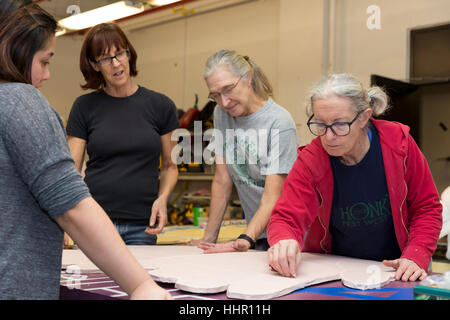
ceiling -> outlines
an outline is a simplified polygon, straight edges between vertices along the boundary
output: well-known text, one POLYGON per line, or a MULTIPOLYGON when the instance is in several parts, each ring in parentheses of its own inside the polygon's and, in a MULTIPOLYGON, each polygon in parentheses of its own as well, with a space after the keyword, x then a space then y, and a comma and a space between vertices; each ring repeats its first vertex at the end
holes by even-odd
MULTIPOLYGON (((37 3, 48 12, 54 16, 56 20, 61 20, 59 19, 65 18, 75 13, 80 13, 88 11, 93 9, 111 4, 120 1, 118 0, 33 0, 37 3)), ((147 9, 158 6, 158 2, 162 5, 168 2, 167 0, 149 0, 145 1, 135 0, 129 0, 136 3, 142 3, 145 7, 147 9)))
POLYGON ((54 16, 57 21, 61 19, 69 16, 75 12, 72 10, 76 10, 79 8, 81 13, 90 10, 113 3, 119 0, 35 0, 38 4, 48 12, 54 16))
MULTIPOLYGON (((125 23, 124 27, 129 28, 140 28, 148 25, 152 23, 160 23, 167 20, 181 18, 203 10, 204 11, 212 10, 230 3, 246 1, 255 1, 253 0, 214 0, 208 5, 201 8, 193 8, 191 4, 196 3, 197 0, 149 0, 145 1, 139 0, 125 0, 133 3, 138 6, 143 5, 144 11, 135 15, 132 15, 130 19, 126 17, 116 20, 125 23), (147 14, 152 14, 152 19, 148 19, 147 14)), ((58 21, 78 13, 82 13, 121 1, 122 0, 32 0, 52 15, 58 21)), ((83 33, 86 29, 82 30, 62 29, 57 36, 83 33)))

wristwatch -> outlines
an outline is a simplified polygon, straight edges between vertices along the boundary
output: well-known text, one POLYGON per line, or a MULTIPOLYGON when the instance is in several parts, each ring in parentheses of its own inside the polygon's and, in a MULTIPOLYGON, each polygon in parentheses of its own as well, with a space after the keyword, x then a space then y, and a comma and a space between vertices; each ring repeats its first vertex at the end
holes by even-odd
POLYGON ((243 239, 247 240, 250 244, 250 249, 254 249, 255 248, 255 244, 256 244, 254 240, 247 235, 246 234, 242 234, 237 238, 239 239, 243 239))

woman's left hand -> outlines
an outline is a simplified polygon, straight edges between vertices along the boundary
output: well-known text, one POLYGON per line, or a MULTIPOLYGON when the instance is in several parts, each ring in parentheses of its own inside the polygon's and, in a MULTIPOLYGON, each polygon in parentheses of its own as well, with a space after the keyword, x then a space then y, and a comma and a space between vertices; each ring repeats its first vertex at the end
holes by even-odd
POLYGON ((167 202, 165 199, 159 198, 154 201, 152 208, 152 211, 149 223, 149 227, 145 228, 145 232, 149 234, 157 234, 161 233, 166 224, 168 219, 167 216, 167 202), (155 226, 156 222, 158 224, 155 226))
POLYGON ((220 244, 204 242, 205 241, 203 241, 199 243, 198 248, 202 249, 204 254, 213 253, 234 252, 241 251, 239 252, 247 251, 250 247, 250 246, 249 242, 243 239, 237 239, 237 240, 225 243, 218 243, 220 244))
POLYGON ((396 269, 395 278, 397 280, 408 281, 412 281, 423 280, 428 274, 413 261, 405 258, 400 258, 393 260, 383 260, 383 265, 396 269))

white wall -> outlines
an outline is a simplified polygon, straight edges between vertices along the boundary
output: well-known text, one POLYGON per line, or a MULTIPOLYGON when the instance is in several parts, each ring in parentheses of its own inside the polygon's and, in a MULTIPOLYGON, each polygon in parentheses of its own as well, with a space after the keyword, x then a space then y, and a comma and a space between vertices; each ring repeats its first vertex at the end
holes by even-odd
POLYGON ((50 80, 46 81, 41 89, 43 94, 64 120, 67 120, 72 104, 76 97, 86 92, 80 88, 84 80, 79 68, 79 55, 82 44, 82 36, 73 36, 71 37, 59 37, 56 42, 55 55, 50 61, 50 80))
POLYGON ((320 79, 322 72, 323 22, 323 12, 324 8, 323 1, 302 1, 280 0, 280 23, 278 57, 278 77, 275 85, 276 97, 277 101, 288 109, 296 121, 300 144, 307 144, 313 137, 306 125, 307 119, 304 106, 309 88, 320 79))
POLYGON ((374 73, 400 80, 407 78, 409 45, 408 41, 408 29, 436 24, 450 23, 450 0, 333 0, 336 4, 334 32, 335 41, 333 72, 349 72, 359 77, 366 85, 370 85, 370 75, 374 73), (369 16, 365 11, 372 4, 379 6, 381 15, 381 29, 369 30, 365 24, 369 16))
MULTIPOLYGON (((333 72, 349 72, 357 76, 366 86, 370 85, 370 74, 376 74, 399 80, 409 79, 409 29, 424 27, 432 25, 450 23, 450 0, 333 0, 335 9, 331 33, 331 37, 334 42, 330 54, 332 63, 331 68, 333 72), (381 29, 368 30, 366 23, 369 16, 365 11, 372 4, 379 6, 381 15, 381 29)), ((421 103, 421 131, 422 151, 427 159, 439 192, 450 184, 450 163, 438 159, 450 156, 450 131, 444 132, 438 125, 439 121, 444 121, 450 130, 450 93, 448 89, 427 90, 427 94, 423 96, 421 103)))
MULTIPOLYGON (((193 105, 195 93, 199 94, 199 107, 203 107, 207 101, 207 89, 202 76, 205 62, 208 56, 223 48, 233 49, 250 57, 260 65, 272 83, 276 101, 289 110, 298 124, 301 143, 308 143, 311 138, 306 126, 303 100, 309 86, 319 78, 321 71, 322 21, 322 1, 290 0, 257 0, 249 1, 185 18, 138 29, 125 30, 138 53, 138 74, 136 82, 151 89, 164 93, 174 100, 178 108, 187 109, 193 105)), ((52 79, 43 87, 43 92, 63 118, 67 118, 74 99, 85 92, 78 87, 82 81, 82 76, 78 69, 79 53, 83 36, 70 36, 58 37, 56 54, 51 63, 52 79)), ((209 0, 202 0, 198 3, 205 3, 209 0)))
POLYGON ((130 41, 136 49, 138 55, 137 66, 139 72, 136 81, 139 84, 153 90, 164 93, 172 99, 176 104, 178 108, 183 108, 184 66, 184 53, 185 23, 182 19, 177 21, 139 30, 127 32, 130 41))
MULTIPOLYGON (((312 138, 307 129, 304 103, 308 90, 321 76, 323 72, 350 72, 359 77, 365 85, 370 85, 370 74, 378 74, 400 80, 407 78, 408 62, 408 30, 421 26, 448 23, 450 19, 450 0, 249 0, 238 4, 139 29, 127 30, 128 36, 138 51, 138 83, 149 88, 164 93, 174 100, 178 108, 187 109, 193 105, 195 92, 199 95, 199 107, 206 103, 207 89, 202 76, 204 64, 207 57, 218 49, 229 48, 250 56, 261 66, 271 81, 275 92, 275 100, 290 111, 296 121, 301 144, 307 144, 312 138), (366 12, 367 7, 374 4, 379 6, 381 15, 381 30, 369 30, 365 24, 369 16, 366 12), (330 8, 330 20, 324 20, 324 9, 330 8), (325 36, 329 35, 329 42, 323 42, 325 36), (325 29, 328 21, 331 27, 325 29)), ((57 39, 57 52, 51 63, 52 79, 41 89, 50 102, 63 117, 67 118, 74 99, 85 92, 79 88, 82 78, 78 68, 78 60, 83 36, 65 36, 57 39)), ((450 150, 449 140, 427 138, 424 152, 429 162, 434 161, 437 149, 450 150)), ((448 166, 432 164, 438 186, 449 185, 448 166)), ((428 112, 423 116, 424 128, 431 126, 444 107, 438 113, 428 112)), ((199 4, 203 5, 214 0, 198 0, 199 4)))
POLYGON ((450 156, 450 84, 442 84, 440 85, 425 88, 421 103, 421 113, 422 127, 421 125, 422 150, 426 157, 435 181, 439 193, 442 193, 444 189, 450 185, 450 162, 442 160, 450 156), (444 131, 439 124, 441 122, 447 127, 447 131, 444 131))

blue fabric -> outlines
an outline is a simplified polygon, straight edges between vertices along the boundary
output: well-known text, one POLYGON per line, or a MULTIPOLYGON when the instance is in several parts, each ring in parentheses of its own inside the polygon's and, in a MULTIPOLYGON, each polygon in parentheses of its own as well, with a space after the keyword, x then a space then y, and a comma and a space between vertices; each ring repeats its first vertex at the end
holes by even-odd
POLYGON ((371 131, 370 127, 367 127, 366 129, 368 136, 370 144, 372 143, 372 129, 371 131))
POLYGON ((145 233, 145 228, 146 230, 147 225, 128 223, 123 223, 113 222, 117 230, 121 236, 126 245, 156 245, 157 239, 157 235, 152 235, 145 233))
POLYGON ((300 293, 312 293, 340 297, 355 299, 370 300, 414 300, 413 288, 392 288, 388 287, 384 288, 367 290, 363 291, 360 290, 342 287, 310 287, 294 291, 300 293))
POLYGON ((374 126, 370 127, 372 138, 372 142, 368 152, 358 164, 351 166, 344 165, 337 157, 330 157, 334 181, 334 187, 332 211, 330 221, 330 232, 332 236, 332 253, 335 254, 380 261, 384 259, 394 259, 399 258, 401 253, 396 239, 382 155, 378 132, 374 126))

